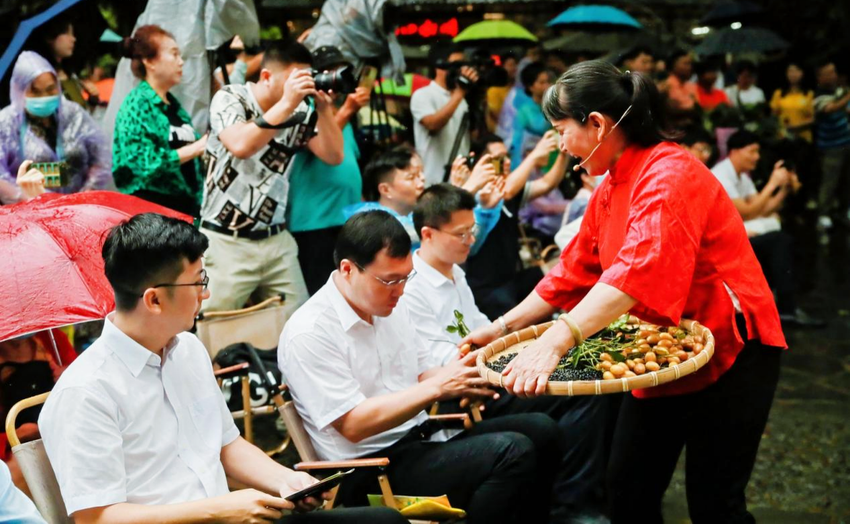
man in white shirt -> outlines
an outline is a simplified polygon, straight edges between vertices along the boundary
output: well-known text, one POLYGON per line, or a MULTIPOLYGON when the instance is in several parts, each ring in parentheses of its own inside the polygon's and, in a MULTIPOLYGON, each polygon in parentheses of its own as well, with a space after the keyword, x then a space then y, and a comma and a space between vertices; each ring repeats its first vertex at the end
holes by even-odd
MULTIPOLYGON (((465 509, 470 522, 539 522, 548 516, 551 483, 557 464, 548 459, 559 450, 558 428, 550 418, 539 414, 526 414, 485 421, 447 441, 441 429, 429 421, 425 410, 435 402, 461 397, 492 397, 496 395, 478 375, 472 354, 444 366, 435 365, 433 356, 412 326, 408 309, 399 302, 407 282, 415 275, 410 250, 410 239, 401 224, 386 211, 374 210, 353 215, 344 225, 336 242, 335 261, 338 267, 324 287, 291 317, 282 334, 278 350, 279 364, 305 427, 320 458, 332 460, 381 455, 391 459, 387 472, 395 492, 420 496, 447 495, 453 506, 465 509)), ((339 496, 346 506, 365 503, 365 494, 379 492, 374 477, 349 478, 342 485, 339 496)))
POLYGON ((741 61, 736 65, 737 77, 736 84, 725 88, 726 94, 733 106, 745 109, 749 109, 766 103, 766 99, 763 90, 756 85, 757 73, 755 63, 748 61, 741 61))
MULTIPOLYGON (((438 184, 425 189, 413 212, 414 224, 422 239, 421 247, 413 254, 413 264, 418 277, 409 283, 401 301, 410 311, 412 324, 431 352, 444 366, 460 359, 458 344, 463 337, 455 330, 448 332, 447 327, 456 323, 455 311, 462 313, 464 323, 471 331, 490 324, 490 320, 479 310, 461 267, 469 255, 477 228, 472 210, 475 204, 474 197, 466 191, 448 184, 438 184)), ((543 397, 526 400, 501 392, 500 398, 485 402, 484 416, 487 420, 524 413, 544 413, 561 427, 560 440, 565 444, 562 455, 550 458, 559 463, 553 490, 554 503, 551 517, 553 521, 586 521, 591 514, 601 512, 605 501, 597 495, 604 491, 603 481, 607 463, 606 432, 613 429, 607 421, 612 415, 610 399, 602 397, 543 397)), ((441 411, 458 411, 457 402, 442 402, 441 411)))
MULTIPOLYGON (((416 149, 423 161, 426 187, 444 181, 447 166, 453 161, 452 150, 463 120, 469 109, 465 98, 467 87, 478 80, 478 73, 472 68, 467 66, 459 67, 449 65, 465 60, 463 52, 453 47, 438 45, 433 46, 428 60, 435 71, 434 79, 428 86, 418 89, 411 97, 410 108, 414 121, 414 140, 416 149)), ((461 138, 458 155, 468 155, 470 148, 470 138, 467 130, 461 138)))
MULTIPOLYGON (((310 511, 321 503, 312 496, 298 501, 298 507, 283 498, 316 482, 310 475, 287 469, 241 438, 215 381, 208 353, 198 339, 185 331, 190 330, 203 302, 209 295, 202 257, 208 245, 206 237, 186 222, 154 214, 141 214, 112 229, 102 247, 106 275, 115 292, 116 311, 107 317, 102 336, 63 373, 43 408, 39 422, 45 448, 58 481, 68 514, 78 523, 125 522, 270 522, 281 518, 283 510, 310 511), (251 487, 232 493, 228 491, 228 478, 251 487)), ((285 518, 283 522, 324 522, 324 518, 308 515, 285 518)), ((340 513, 340 522, 374 522, 370 519, 340 513)))
POLYGON ((823 327, 823 320, 812 317, 796 306, 796 286, 793 275, 793 260, 790 236, 782 232, 778 212, 788 194, 799 189, 800 183, 795 173, 785 168, 781 160, 776 163, 768 181, 762 190, 758 191, 749 175, 756 167, 760 158, 760 146, 758 136, 747 131, 738 131, 729 138, 728 144, 729 156, 711 169, 712 173, 717 177, 741 215, 753 249, 771 286, 776 292, 777 305, 782 321, 788 325, 808 327, 823 327))

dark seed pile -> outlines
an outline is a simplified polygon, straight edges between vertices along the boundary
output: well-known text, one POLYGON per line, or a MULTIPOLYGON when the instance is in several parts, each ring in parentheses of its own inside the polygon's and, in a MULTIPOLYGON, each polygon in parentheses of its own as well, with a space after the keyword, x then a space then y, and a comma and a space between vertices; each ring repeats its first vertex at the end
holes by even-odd
MULTIPOLYGON (((559 366, 550 376, 549 381, 597 380, 602 378, 602 373, 596 370, 588 369, 579 370, 568 366, 567 361, 569 354, 561 359, 559 366)), ((507 365, 516 355, 516 353, 504 355, 502 355, 497 359, 487 364, 489 368, 496 372, 501 373, 507 365)))

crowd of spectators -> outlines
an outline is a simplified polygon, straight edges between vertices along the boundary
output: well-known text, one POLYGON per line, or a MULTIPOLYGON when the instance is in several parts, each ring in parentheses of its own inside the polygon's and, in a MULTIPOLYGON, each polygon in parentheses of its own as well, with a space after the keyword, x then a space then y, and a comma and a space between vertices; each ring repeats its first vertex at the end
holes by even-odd
MULTIPOLYGON (((556 55, 500 53, 497 65, 482 66, 457 46, 434 45, 428 58, 431 82, 413 93, 408 104, 414 125, 408 138, 366 158, 358 116, 369 103, 372 85, 337 94, 318 90, 311 70, 331 71, 347 63, 340 50, 327 45, 311 51, 297 42, 273 42, 258 56, 241 52, 211 100, 209 130, 198 130, 171 90, 181 82, 183 59, 173 36, 157 26, 141 26, 123 44, 138 84, 120 105, 111 145, 93 115, 110 92, 99 71, 82 80, 64 65, 74 50, 74 26, 60 21, 42 32, 35 51, 21 52, 11 74, 9 106, 0 111, 0 204, 9 205, 36 199, 43 193, 116 190, 193 216, 196 227, 146 214, 112 230, 104 248, 106 275, 116 292, 116 308, 99 340, 60 378, 75 352, 59 366, 42 335, 0 343, 0 415, 20 398, 9 384, 35 383, 40 393, 59 383, 38 420, 19 420, 24 438, 43 436, 69 512, 83 522, 112 521, 145 509, 150 520, 203 515, 202 498, 225 521, 240 521, 240 511, 253 511, 260 522, 294 506, 279 498, 313 480, 273 463, 240 438, 217 390, 202 346, 187 332, 199 311, 233 310, 281 294, 290 319, 279 341, 279 364, 318 455, 327 460, 389 455, 389 477, 400 492, 449 495, 475 522, 603 522, 607 444, 618 405, 609 399, 521 399, 484 388, 469 357, 458 358, 459 335, 446 331, 460 313, 472 329, 496 320, 526 297, 545 274, 539 247, 555 244, 568 251, 600 177, 591 177, 565 151, 540 106, 551 85, 568 65, 556 55), (483 397, 488 420, 457 438, 430 424, 424 410, 439 400, 441 410, 458 410, 471 397, 483 397), (33 162, 63 162, 69 176, 65 187, 48 189, 33 162), (225 475, 258 490, 229 495, 225 475), (542 501, 523 516, 514 513, 531 495, 542 501), (80 475, 89 466, 98 475, 80 475)), ((637 45, 620 56, 618 67, 654 81, 679 132, 679 144, 712 171, 738 211, 787 327, 818 327, 825 323, 799 308, 793 241, 782 222, 798 219, 784 208, 794 198, 815 215, 820 231, 850 227, 850 89, 833 62, 787 63, 787 81, 766 97, 755 62, 696 56, 684 49, 665 55, 637 45)), ((344 484, 340 497, 351 506, 362 505, 373 483, 364 479, 344 484)), ((394 522, 392 513, 338 513, 340 522, 394 522)), ((15 486, 28 490, 4 441, 0 440, 15 486)), ((308 498, 298 509, 312 510, 320 501, 308 498)))

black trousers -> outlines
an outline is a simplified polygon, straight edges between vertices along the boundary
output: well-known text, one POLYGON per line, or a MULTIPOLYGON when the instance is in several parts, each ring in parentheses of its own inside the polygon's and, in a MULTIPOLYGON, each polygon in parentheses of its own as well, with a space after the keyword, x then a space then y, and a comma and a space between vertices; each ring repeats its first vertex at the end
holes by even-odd
MULTIPOLYGON (((482 415, 486 419, 525 413, 543 413, 556 422, 560 430, 561 446, 546 458, 558 464, 557 472, 552 485, 552 505, 550 522, 564 522, 584 514, 603 513, 605 509, 605 474, 607 469, 610 446, 613 436, 621 395, 569 397, 557 396, 547 396, 531 399, 521 399, 502 390, 499 400, 487 402, 482 415)), ((448 412, 454 409, 451 405, 446 407, 448 412)))
POLYGON ((330 511, 318 511, 302 514, 293 514, 282 519, 280 524, 409 524, 407 519, 394 509, 386 508, 340 508, 330 511))
POLYGON ((543 277, 541 269, 537 267, 531 267, 518 272, 511 278, 495 287, 488 287, 471 285, 475 301, 484 315, 491 319, 495 319, 512 309, 530 294, 543 277))
POLYGON ((308 291, 311 296, 317 292, 327 281, 330 275, 336 268, 334 264, 334 252, 336 240, 342 226, 338 226, 329 228, 308 231, 294 232, 292 234, 296 241, 299 250, 298 259, 308 291))
MULTIPOLYGON (((549 493, 559 463, 550 459, 562 445, 558 427, 550 417, 542 414, 521 414, 489 419, 447 442, 425 442, 417 427, 396 444, 372 455, 388 457, 391 462, 386 470, 394 493, 401 495, 430 496, 447 495, 452 506, 466 510, 468 524, 489 523, 546 523, 549 517, 549 493)), ((365 504, 365 494, 380 492, 373 472, 358 471, 343 482, 339 496, 345 507, 365 504)))
POLYGON ((750 242, 770 287, 776 291, 777 308, 781 314, 794 314, 797 306, 796 297, 796 285, 793 267, 792 240, 789 235, 781 231, 775 231, 749 238, 750 242))
MULTIPOLYGON (((750 477, 777 385, 780 367, 780 349, 766 346, 757 341, 748 341, 732 366, 716 383, 697 393, 644 400, 629 395, 623 401, 612 447, 608 478, 610 507, 612 524, 662 523, 661 503, 683 447, 686 455, 686 489, 690 518, 694 524, 731 524, 756 522, 746 507, 745 490, 750 477)), ((738 329, 746 341, 746 328, 739 319, 738 329)))

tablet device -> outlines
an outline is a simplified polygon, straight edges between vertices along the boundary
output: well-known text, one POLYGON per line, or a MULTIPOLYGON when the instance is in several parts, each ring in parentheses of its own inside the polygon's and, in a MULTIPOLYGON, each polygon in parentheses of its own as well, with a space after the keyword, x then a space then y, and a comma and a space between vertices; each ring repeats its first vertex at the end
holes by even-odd
POLYGON ((284 498, 291 502, 296 502, 311 496, 317 496, 339 485, 344 477, 354 472, 354 468, 347 471, 341 471, 299 491, 291 494, 284 498))

